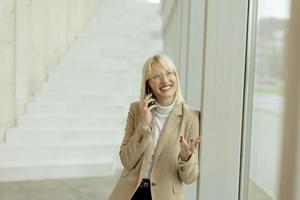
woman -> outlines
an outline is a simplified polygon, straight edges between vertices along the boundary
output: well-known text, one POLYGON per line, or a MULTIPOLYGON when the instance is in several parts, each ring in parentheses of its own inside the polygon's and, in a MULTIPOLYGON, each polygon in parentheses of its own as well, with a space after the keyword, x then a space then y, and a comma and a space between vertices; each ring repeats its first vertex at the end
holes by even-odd
POLYGON ((183 183, 189 184, 196 180, 199 172, 198 157, 198 145, 201 141, 200 132, 200 112, 192 109, 184 103, 180 88, 180 85, 175 66, 169 57, 165 55, 154 55, 145 62, 143 70, 140 101, 132 103, 128 114, 127 123, 125 130, 125 134, 120 149, 120 158, 124 168, 118 181, 109 199, 116 200, 182 200, 184 195, 183 192, 183 183))

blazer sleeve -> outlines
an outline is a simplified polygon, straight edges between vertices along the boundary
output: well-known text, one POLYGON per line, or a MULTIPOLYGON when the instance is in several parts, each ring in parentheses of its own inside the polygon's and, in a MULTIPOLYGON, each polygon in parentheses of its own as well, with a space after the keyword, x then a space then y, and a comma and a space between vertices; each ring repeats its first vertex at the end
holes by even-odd
MULTIPOLYGON (((182 161, 179 155, 179 176, 184 183, 189 184, 195 181, 198 177, 199 171, 198 154, 198 150, 193 153, 188 161, 182 161)), ((200 135, 200 112, 198 112, 198 114, 193 121, 188 131, 189 133, 187 142, 188 140, 189 142, 191 138, 195 139, 196 138, 200 135)), ((200 145, 202 143, 198 144, 200 145)), ((199 145, 198 148, 199 149, 199 145)))
POLYGON ((131 170, 135 167, 139 160, 142 156, 149 143, 150 139, 151 131, 152 133, 151 128, 145 129, 143 127, 141 123, 139 121, 137 127, 135 127, 135 121, 138 119, 135 119, 136 115, 136 113, 134 113, 140 111, 134 107, 136 107, 133 102, 130 106, 130 108, 128 113, 127 122, 125 130, 125 134, 121 145, 119 155, 121 161, 125 169, 131 170))

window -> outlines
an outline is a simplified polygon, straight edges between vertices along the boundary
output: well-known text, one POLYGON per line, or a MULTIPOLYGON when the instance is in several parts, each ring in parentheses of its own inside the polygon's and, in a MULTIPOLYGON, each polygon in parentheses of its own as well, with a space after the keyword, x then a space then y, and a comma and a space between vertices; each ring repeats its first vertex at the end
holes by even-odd
POLYGON ((251 114, 248 120, 251 128, 246 131, 245 135, 250 135, 248 143, 249 157, 245 159, 248 164, 248 177, 245 185, 247 192, 246 196, 248 200, 278 200, 280 170, 283 120, 285 76, 283 69, 285 38, 287 24, 289 16, 289 1, 283 0, 274 1, 270 0, 263 0, 261 1, 256 1, 257 5, 257 10, 254 22, 254 26, 255 31, 252 38, 254 40, 252 49, 254 53, 250 57, 251 67, 254 67, 252 90, 248 98, 252 98, 250 102, 252 101, 251 114))

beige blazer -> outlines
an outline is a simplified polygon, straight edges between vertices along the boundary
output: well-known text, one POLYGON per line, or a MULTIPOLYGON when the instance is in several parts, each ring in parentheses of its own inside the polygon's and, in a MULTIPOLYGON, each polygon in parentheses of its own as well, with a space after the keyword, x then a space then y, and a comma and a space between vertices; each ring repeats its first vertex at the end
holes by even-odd
MULTIPOLYGON (((181 134, 188 142, 192 138, 197 138, 200 133, 200 112, 195 110, 183 103, 175 104, 165 124, 156 147, 154 148, 154 133, 152 133, 155 125, 154 117, 152 117, 151 129, 144 130, 140 122, 139 102, 135 102, 130 105, 125 133, 120 149, 119 155, 124 168, 118 181, 109 198, 111 200, 130 200, 133 195, 138 188, 144 176, 150 157, 154 151, 153 165, 150 177, 152 200, 182 200, 184 196, 184 192, 183 183, 189 184, 197 179, 199 171, 198 156, 198 152, 195 152, 187 162, 179 161, 180 148, 179 139, 181 134)), ((154 115, 154 110, 152 110, 152 116, 154 115)))

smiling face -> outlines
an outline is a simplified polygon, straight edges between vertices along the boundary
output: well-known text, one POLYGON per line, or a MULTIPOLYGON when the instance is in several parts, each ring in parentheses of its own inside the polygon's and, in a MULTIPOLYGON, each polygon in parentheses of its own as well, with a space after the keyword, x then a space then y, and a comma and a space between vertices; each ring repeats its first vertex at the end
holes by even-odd
POLYGON ((167 106, 173 103, 175 96, 175 95, 177 88, 177 79, 174 70, 165 68, 161 63, 157 62, 153 62, 151 65, 151 77, 148 82, 159 104, 163 106, 167 106))

